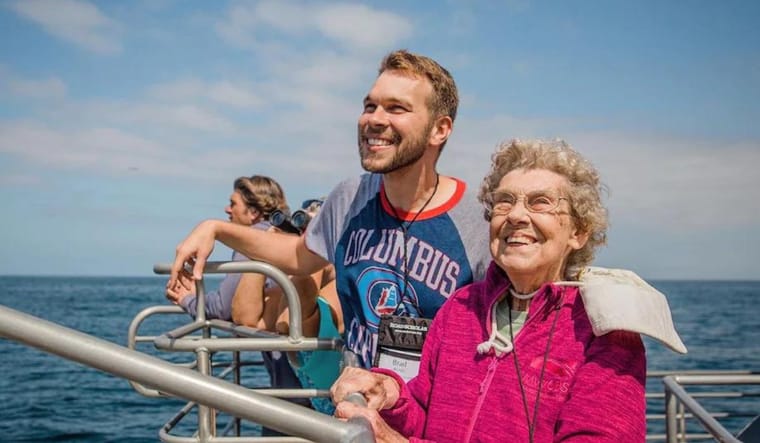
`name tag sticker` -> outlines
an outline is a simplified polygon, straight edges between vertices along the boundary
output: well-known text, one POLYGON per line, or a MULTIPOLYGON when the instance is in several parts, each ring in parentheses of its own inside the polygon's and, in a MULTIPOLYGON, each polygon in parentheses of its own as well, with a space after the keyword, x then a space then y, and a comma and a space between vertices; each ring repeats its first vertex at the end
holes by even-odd
POLYGON ((407 382, 417 375, 419 371, 420 359, 420 355, 412 352, 403 352, 387 350, 381 350, 378 354, 377 363, 376 367, 392 370, 398 374, 403 380, 407 382))

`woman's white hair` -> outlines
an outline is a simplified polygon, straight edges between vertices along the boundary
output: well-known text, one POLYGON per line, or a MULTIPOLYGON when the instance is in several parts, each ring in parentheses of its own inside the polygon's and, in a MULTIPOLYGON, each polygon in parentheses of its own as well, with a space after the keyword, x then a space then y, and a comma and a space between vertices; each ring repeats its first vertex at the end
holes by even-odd
POLYGON ((601 200, 601 195, 606 189, 600 180, 598 172, 590 162, 584 158, 567 143, 561 139, 549 140, 526 140, 514 139, 500 144, 491 158, 492 162, 490 171, 484 178, 477 198, 485 207, 485 218, 490 222, 491 204, 489 196, 497 187, 502 178, 510 172, 519 169, 545 169, 565 177, 570 184, 567 195, 576 228, 590 236, 583 248, 571 252, 567 260, 563 278, 576 281, 580 272, 592 262, 597 248, 606 243, 608 223, 607 211, 601 200))

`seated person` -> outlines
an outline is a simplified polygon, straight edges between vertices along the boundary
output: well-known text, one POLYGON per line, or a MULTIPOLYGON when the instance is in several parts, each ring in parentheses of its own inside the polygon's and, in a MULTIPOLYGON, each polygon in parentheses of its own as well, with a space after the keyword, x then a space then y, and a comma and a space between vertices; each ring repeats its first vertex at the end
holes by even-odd
MULTIPOLYGON (((254 175, 250 177, 239 177, 234 182, 233 191, 229 199, 229 204, 224 209, 229 218, 230 222, 263 230, 270 229, 269 217, 276 210, 287 211, 288 207, 281 186, 272 178, 259 175, 254 175)), ((231 308, 232 302, 241 274, 235 273, 226 275, 220 284, 219 289, 215 291, 210 291, 205 294, 205 315, 207 319, 219 319, 228 321, 232 319, 231 308)), ((169 301, 179 305, 192 316, 196 317, 197 309, 196 288, 194 282, 188 273, 183 273, 173 287, 166 287, 166 296, 169 301)), ((246 261, 250 259, 237 251, 233 251, 232 261, 246 261)), ((274 283, 268 279, 265 285, 270 286, 274 283)))
MULTIPOLYGON (((584 286, 596 248, 606 242, 607 214, 600 197, 602 187, 596 169, 563 141, 513 141, 505 144, 493 155, 491 172, 485 177, 479 196, 490 224, 490 250, 493 259, 484 281, 471 284, 456 291, 437 314, 424 343, 419 375, 407 382, 391 370, 346 368, 331 390, 338 418, 365 417, 371 424, 377 442, 427 441, 614 442, 646 440, 645 399, 646 362, 645 350, 637 328, 612 327, 599 333, 595 313, 609 320, 628 315, 613 304, 607 306, 612 312, 598 314, 587 301, 591 289, 584 286), (367 408, 344 401, 348 394, 361 392, 367 400, 367 408)), ((635 318, 643 322, 654 316, 670 319, 669 310, 635 318)), ((673 330, 675 351, 686 352, 673 330)), ((603 290, 601 300, 615 296, 603 290)))
MULTIPOLYGON (((233 191, 225 210, 229 217, 230 222, 262 230, 271 229, 270 217, 274 211, 288 211, 288 207, 282 187, 272 178, 260 175, 254 175, 250 177, 241 177, 234 180, 233 191)), ((241 280, 241 273, 226 274, 217 291, 210 291, 205 294, 205 314, 207 319, 233 320, 232 311, 232 301, 241 280)), ((284 353, 274 351, 261 353, 272 387, 298 389, 302 387, 284 353)), ((166 288, 166 298, 179 305, 195 318, 197 310, 196 285, 188 273, 181 273, 175 286, 166 288)), ((273 280, 258 274, 265 288, 276 287, 273 280)), ((232 261, 246 261, 250 259, 237 251, 233 251, 232 261)), ((264 427, 262 434, 268 436, 281 435, 275 431, 264 427)), ((295 398, 294 402, 309 407, 311 402, 295 398)))
MULTIPOLYGON (((339 338, 343 330, 342 313, 336 290, 335 271, 333 265, 329 265, 309 276, 290 276, 298 294, 301 306, 303 335, 307 337, 332 338, 339 338)), ((289 311, 286 299, 281 288, 277 286, 265 289, 263 277, 257 274, 245 274, 241 278, 232 303, 232 316, 235 323, 286 335, 289 331, 289 311)), ((307 388, 328 389, 339 375, 341 353, 337 351, 289 352, 290 360, 303 386, 307 388)), ((314 408, 331 415, 334 409, 329 398, 315 398, 311 400, 314 408)), ((318 209, 318 205, 312 203, 311 207, 303 208, 313 216, 318 209)))

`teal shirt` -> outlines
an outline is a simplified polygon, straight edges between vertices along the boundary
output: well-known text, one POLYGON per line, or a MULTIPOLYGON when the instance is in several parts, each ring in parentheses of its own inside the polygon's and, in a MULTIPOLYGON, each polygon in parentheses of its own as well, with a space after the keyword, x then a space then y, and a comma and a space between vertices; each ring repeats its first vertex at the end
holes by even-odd
MULTIPOLYGON (((298 351, 298 357, 302 363, 300 367, 294 369, 304 388, 329 389, 338 377, 340 372, 341 352, 334 350, 329 351, 298 351)), ((333 322, 331 310, 327 301, 321 297, 317 297, 317 301, 320 314, 319 338, 340 338, 340 334, 333 322)), ((329 398, 318 397, 311 400, 315 410, 331 415, 334 413, 334 406, 329 398)))

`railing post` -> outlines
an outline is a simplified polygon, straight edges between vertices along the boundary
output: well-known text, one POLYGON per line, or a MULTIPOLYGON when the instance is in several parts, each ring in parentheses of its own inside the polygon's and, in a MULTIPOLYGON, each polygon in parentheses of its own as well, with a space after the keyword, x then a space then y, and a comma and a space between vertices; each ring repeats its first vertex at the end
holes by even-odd
POLYGON ((683 403, 679 401, 677 404, 678 414, 677 412, 678 422, 678 426, 680 437, 680 442, 685 443, 687 440, 687 425, 686 421, 687 417, 686 415, 687 413, 683 403))
MULTIPOLYGON (((233 383, 237 385, 241 385, 241 355, 240 351, 233 351, 232 356, 233 363, 234 367, 233 376, 233 383)), ((239 417, 234 417, 234 434, 239 437, 241 434, 241 421, 239 417)))
MULTIPOLYGON (((215 417, 215 410, 203 405, 198 405, 198 434, 201 442, 206 442, 216 434, 215 417)), ((196 292, 196 321, 205 322, 206 318, 205 305, 205 285, 203 280, 198 280, 195 282, 196 292)), ((207 376, 211 374, 211 359, 209 349, 202 347, 196 350, 196 354, 197 368, 200 373, 207 376)), ((208 326, 202 327, 202 336, 205 340, 211 337, 211 332, 208 326)))
MULTIPOLYGON (((198 408, 198 428, 199 438, 201 442, 208 442, 211 437, 215 436, 216 432, 215 419, 215 410, 199 403, 198 408)), ((202 347, 197 349, 197 368, 200 373, 207 376, 210 375, 210 354, 207 348, 202 347)), ((204 329, 204 334, 206 333, 204 329)))
POLYGON ((678 442, 677 417, 676 418, 677 410, 676 408, 677 404, 677 399, 670 390, 667 385, 664 386, 665 394, 666 418, 666 437, 668 443, 674 443, 678 442))

